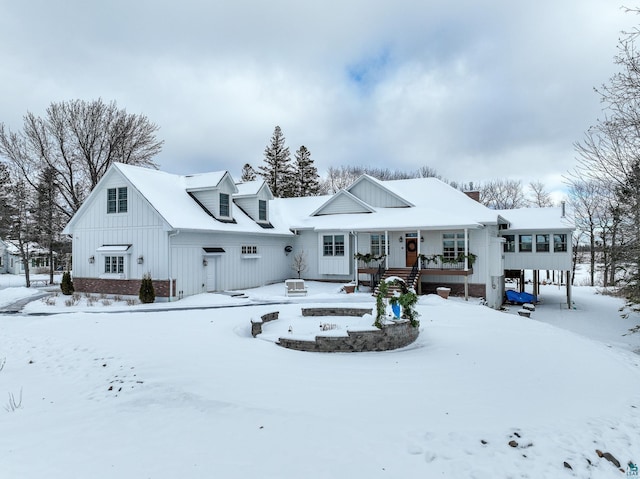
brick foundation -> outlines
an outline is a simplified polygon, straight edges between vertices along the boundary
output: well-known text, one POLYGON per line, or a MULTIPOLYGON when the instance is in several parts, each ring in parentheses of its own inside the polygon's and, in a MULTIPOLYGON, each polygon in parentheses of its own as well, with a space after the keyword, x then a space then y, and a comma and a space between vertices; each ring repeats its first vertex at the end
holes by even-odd
MULTIPOLYGON (((451 289, 450 296, 464 296, 464 284, 460 283, 447 283, 443 282, 435 283, 428 283, 422 282, 421 287, 422 294, 436 294, 436 289, 439 287, 446 287, 451 289)), ((474 297, 480 297, 484 298, 486 293, 486 284, 469 283, 469 296, 474 297)))
MULTIPOLYGON (((135 279, 126 280, 116 279, 81 278, 73 277, 74 290, 77 292, 100 293, 118 295, 138 296, 140 291, 141 279, 135 279)), ((152 280, 154 291, 157 298, 169 298, 169 280, 152 280)), ((175 295, 176 280, 173 280, 173 290, 175 295)))

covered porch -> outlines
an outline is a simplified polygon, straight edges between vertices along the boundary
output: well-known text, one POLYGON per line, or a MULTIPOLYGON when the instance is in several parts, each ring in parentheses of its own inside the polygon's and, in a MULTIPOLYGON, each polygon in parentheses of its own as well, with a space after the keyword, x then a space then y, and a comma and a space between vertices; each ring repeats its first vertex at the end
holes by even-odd
POLYGON ((359 232, 354 235, 355 239, 354 271, 356 271, 355 282, 367 284, 374 289, 382 278, 393 276, 400 277, 420 294, 422 282, 430 278, 447 277, 464 277, 464 295, 467 300, 469 296, 468 278, 473 274, 473 265, 477 259, 476 255, 469 252, 469 228, 455 230, 416 230, 359 232))

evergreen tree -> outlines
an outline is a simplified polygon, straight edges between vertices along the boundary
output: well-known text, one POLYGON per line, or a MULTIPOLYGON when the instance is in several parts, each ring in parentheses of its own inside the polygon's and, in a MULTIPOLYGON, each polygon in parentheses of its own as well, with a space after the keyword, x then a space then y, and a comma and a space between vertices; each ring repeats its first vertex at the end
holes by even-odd
POLYGON ((320 189, 319 176, 310 152, 303 144, 295 153, 295 161, 293 167, 293 196, 299 197, 312 196, 318 195, 320 189))
POLYGON ((8 169, 4 163, 0 163, 0 239, 7 239, 9 234, 13 218, 15 214, 12 198, 10 193, 12 182, 8 169))
POLYGON ((241 174, 241 181, 243 182, 247 182, 256 180, 257 175, 253 167, 248 163, 247 163, 243 166, 241 174))
POLYGON ((151 276, 148 272, 142 277, 139 293, 139 298, 142 303, 153 303, 155 300, 155 293, 151 276))
POLYGON ((290 196, 289 188, 291 173, 290 155, 289 148, 285 146, 285 139, 280 127, 276 126, 269 145, 264 149, 264 158, 265 166, 259 166, 260 174, 265 180, 275 197, 281 197, 290 196))
POLYGON ((61 292, 65 295, 72 295, 74 292, 74 288, 70 272, 68 271, 63 273, 61 284, 61 292))

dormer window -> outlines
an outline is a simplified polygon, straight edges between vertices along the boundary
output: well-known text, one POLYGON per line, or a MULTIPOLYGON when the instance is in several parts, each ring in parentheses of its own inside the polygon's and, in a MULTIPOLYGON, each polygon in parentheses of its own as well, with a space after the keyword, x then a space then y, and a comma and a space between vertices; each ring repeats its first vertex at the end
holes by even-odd
POLYGON ((107 213, 126 213, 128 209, 127 200, 127 187, 122 187, 118 188, 111 188, 107 189, 107 213))
POLYGON ((259 200, 258 203, 258 220, 261 221, 267 221, 267 201, 265 200, 259 200))
POLYGON ((228 217, 230 216, 229 205, 229 195, 225 193, 220 193, 220 216, 223 217, 228 217))

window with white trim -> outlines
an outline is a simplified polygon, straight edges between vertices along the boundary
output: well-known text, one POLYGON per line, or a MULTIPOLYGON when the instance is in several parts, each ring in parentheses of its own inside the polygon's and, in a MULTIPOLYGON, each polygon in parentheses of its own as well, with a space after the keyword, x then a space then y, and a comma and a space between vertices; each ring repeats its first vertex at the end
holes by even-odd
POLYGON ((111 188, 107 189, 107 213, 126 213, 128 209, 127 199, 128 199, 127 187, 120 187, 118 188, 111 188))
POLYGON ((265 200, 258 200, 258 220, 261 221, 267 221, 267 201, 265 200))
POLYGON ((378 256, 386 254, 386 238, 384 234, 371 234, 370 245, 370 254, 378 256))
POLYGON ((536 234, 536 252, 549 252, 550 248, 549 238, 549 234, 536 234))
POLYGON ((245 255, 252 254, 257 254, 258 252, 257 246, 253 245, 244 245, 246 246, 241 246, 241 254, 245 255))
POLYGON ((323 235, 323 256, 345 256, 345 244, 344 235, 323 235))
POLYGON ((519 252, 531 252, 533 251, 532 246, 532 235, 528 234, 529 235, 519 235, 519 252))
POLYGON ((124 274, 124 256, 105 256, 105 268, 104 272, 107 273, 124 274))
POLYGON ((229 195, 225 193, 220 193, 220 216, 223 217, 229 217, 230 215, 229 202, 229 195))
POLYGON ((508 253, 514 253, 515 251, 515 235, 502 235, 505 240, 503 244, 503 252, 508 253))
POLYGON ((567 250, 567 235, 565 234, 554 234, 553 237, 554 244, 553 248, 554 252, 566 252, 567 250))
POLYGON ((460 255, 465 253, 465 237, 464 233, 443 233, 443 255, 445 259, 455 259, 460 255))

